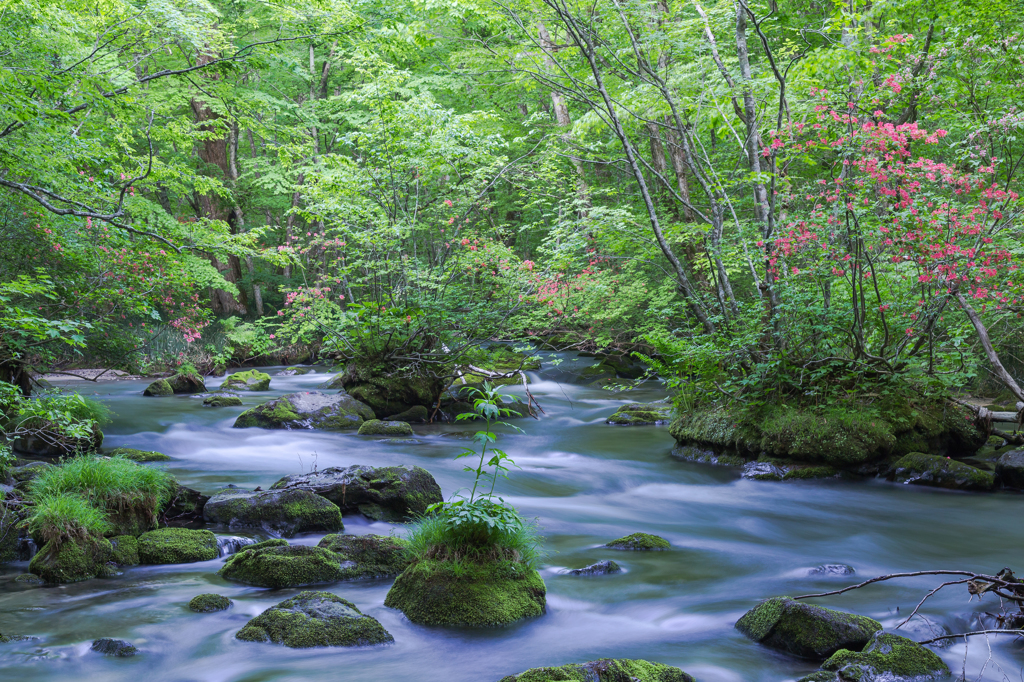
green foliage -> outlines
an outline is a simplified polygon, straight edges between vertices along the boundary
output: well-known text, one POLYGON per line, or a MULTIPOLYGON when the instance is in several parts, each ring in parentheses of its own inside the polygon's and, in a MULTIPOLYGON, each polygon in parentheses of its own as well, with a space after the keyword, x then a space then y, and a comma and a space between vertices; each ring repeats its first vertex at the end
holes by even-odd
POLYGON ((66 542, 85 541, 90 538, 101 537, 111 529, 106 513, 84 498, 74 494, 49 494, 33 495, 33 507, 26 521, 27 528, 32 535, 41 538, 56 551, 66 542))

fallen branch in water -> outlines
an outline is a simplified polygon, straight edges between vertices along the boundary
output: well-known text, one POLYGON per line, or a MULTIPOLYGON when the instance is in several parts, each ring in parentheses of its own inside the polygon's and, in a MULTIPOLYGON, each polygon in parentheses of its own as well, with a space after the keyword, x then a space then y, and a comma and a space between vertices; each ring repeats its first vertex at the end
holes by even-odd
POLYGON ((997 629, 995 630, 986 630, 940 636, 930 639, 918 642, 920 644, 928 644, 944 640, 961 638, 965 638, 970 636, 986 634, 1014 634, 1018 636, 1024 635, 1024 630, 1014 629, 1016 630, 1005 630, 997 629))

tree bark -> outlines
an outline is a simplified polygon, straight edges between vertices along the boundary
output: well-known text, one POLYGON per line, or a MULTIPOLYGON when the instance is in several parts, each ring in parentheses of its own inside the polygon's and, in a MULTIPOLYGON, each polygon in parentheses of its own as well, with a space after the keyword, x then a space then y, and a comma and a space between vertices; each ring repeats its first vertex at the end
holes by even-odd
POLYGON ((1024 401, 1024 392, 1016 381, 1005 368, 993 346, 987 329, 980 317, 970 304, 966 300, 962 293, 958 291, 956 295, 959 302, 975 329, 984 350, 987 358, 992 366, 996 375, 1015 396, 1020 401, 1024 401))

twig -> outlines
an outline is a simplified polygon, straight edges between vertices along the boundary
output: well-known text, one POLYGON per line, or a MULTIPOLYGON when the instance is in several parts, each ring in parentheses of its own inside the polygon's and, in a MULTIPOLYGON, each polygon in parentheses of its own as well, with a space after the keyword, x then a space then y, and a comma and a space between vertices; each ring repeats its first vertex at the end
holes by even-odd
POLYGON ((918 642, 923 645, 949 639, 955 639, 959 638, 985 634, 1013 634, 1019 636, 1024 635, 1024 630, 1003 630, 997 629, 995 630, 986 630, 940 636, 930 639, 918 642))

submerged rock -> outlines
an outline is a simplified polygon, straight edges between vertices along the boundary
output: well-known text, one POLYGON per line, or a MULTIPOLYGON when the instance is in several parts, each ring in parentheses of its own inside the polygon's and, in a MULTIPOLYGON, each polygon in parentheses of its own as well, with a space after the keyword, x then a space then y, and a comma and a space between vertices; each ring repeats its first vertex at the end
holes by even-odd
POLYGON ((808 576, 841 576, 852 575, 856 572, 853 567, 843 564, 823 564, 808 570, 808 576))
POLYGON ((190 600, 187 607, 192 611, 198 613, 209 613, 226 610, 231 606, 232 602, 229 598, 220 595, 208 593, 198 595, 190 600))
POLYGON ((233 530, 242 529, 261 529, 273 535, 290 537, 298 533, 315 531, 334 532, 343 529, 341 510, 328 499, 298 487, 289 489, 277 489, 258 491, 235 488, 222 489, 206 502, 203 512, 206 520, 211 523, 220 523, 233 530))
POLYGON ((234 428, 258 427, 272 429, 306 429, 333 430, 356 429, 366 420, 371 420, 375 418, 374 412, 370 407, 351 396, 342 393, 329 395, 318 391, 287 394, 244 412, 234 422, 234 428))
POLYGON ((373 467, 356 465, 346 468, 330 468, 310 473, 287 476, 273 484, 272 490, 299 490, 310 491, 331 501, 345 513, 358 512, 374 520, 393 521, 403 521, 424 513, 429 505, 443 501, 440 488, 430 473, 419 467, 394 466, 390 467, 373 467))
POLYGON ((658 536, 639 532, 609 542, 604 546, 613 549, 639 551, 651 551, 666 550, 671 548, 671 544, 666 540, 658 536))
POLYGON ((1003 486, 1009 488, 1024 489, 1024 450, 1015 450, 1005 453, 1000 456, 996 462, 995 467, 995 476, 997 481, 1003 486))
POLYGON ((133 461, 140 462, 167 461, 172 460, 169 456, 160 452, 140 450, 131 448, 119 447, 105 453, 109 456, 114 457, 122 457, 133 461))
POLYGON ((220 386, 220 391, 265 391, 270 389, 271 378, 268 374, 254 370, 248 370, 229 375, 220 386))
POLYGON ((621 572, 621 568, 616 562, 609 560, 603 560, 583 568, 567 570, 565 574, 575 576, 587 576, 606 575, 621 572))
POLYGON ((364 422, 359 426, 358 435, 410 436, 414 434, 411 427, 408 423, 401 421, 386 421, 373 419, 364 422))
POLYGON ((371 535, 348 535, 332 534, 326 536, 318 543, 318 547, 323 548, 335 554, 340 563, 342 579, 373 578, 380 578, 397 576, 408 566, 411 560, 408 550, 408 542, 400 538, 371 535))
POLYGON ((519 674, 504 677, 498 682, 553 682, 559 680, 589 682, 696 682, 695 678, 678 668, 643 660, 615 659, 602 659, 580 664, 573 664, 556 667, 534 668, 519 674))
POLYGON ((464 561, 455 569, 449 562, 436 560, 421 560, 412 564, 399 575, 386 597, 385 605, 402 611, 412 622, 425 625, 455 625, 482 626, 505 625, 524 618, 542 615, 546 607, 546 590, 543 580, 536 570, 510 563, 480 563, 464 561))
POLYGON ((242 641, 279 643, 292 648, 307 648, 329 646, 364 646, 393 642, 394 638, 376 619, 361 613, 354 604, 331 593, 314 591, 304 591, 292 598, 282 602, 249 621, 235 636, 242 641))
POLYGON ((53 541, 46 543, 29 563, 29 571, 43 579, 46 583, 55 584, 71 583, 94 578, 104 570, 106 562, 110 560, 113 549, 110 541, 103 538, 88 537, 74 541, 65 541, 56 546, 53 541))
POLYGON ((946 458, 917 452, 906 455, 893 464, 889 477, 899 483, 954 489, 983 491, 990 490, 995 486, 995 475, 991 472, 984 471, 963 463, 946 458))
POLYGON ((136 647, 127 641, 108 638, 103 638, 93 641, 90 649, 104 655, 119 657, 130 657, 135 655, 138 651, 136 647))
POLYGON ((881 624, 870 618, 804 603, 787 597, 778 597, 763 601, 741 617, 735 626, 742 634, 764 645, 787 652, 796 656, 813 660, 824 660, 841 649, 860 649, 865 646, 873 634, 882 630, 881 624))
POLYGON ((215 394, 207 397, 203 400, 203 405, 209 407, 241 406, 243 403, 240 397, 235 395, 229 395, 215 394))
POLYGON ((16 487, 22 487, 18 484, 28 483, 48 469, 54 467, 51 463, 37 461, 35 462, 30 462, 21 466, 9 468, 8 473, 15 482, 16 487))
POLYGON ((300 545, 282 545, 246 548, 230 557, 217 574, 227 579, 261 587, 276 588, 299 587, 334 582, 342 579, 342 571, 339 558, 333 553, 323 548, 300 545))
POLYGON ((141 564, 175 564, 208 561, 220 557, 216 536, 208 530, 198 530, 183 528, 162 528, 142 534, 138 539, 138 553, 141 564))
POLYGON ((837 652, 822 664, 822 670, 802 678, 799 682, 845 682, 850 679, 859 682, 925 682, 942 679, 950 674, 950 670, 938 655, 916 642, 893 634, 875 633, 860 653, 844 649, 837 652))
POLYGON ((665 402, 655 403, 633 403, 622 406, 605 421, 609 424, 622 425, 647 425, 668 423, 672 417, 672 404, 665 402))

